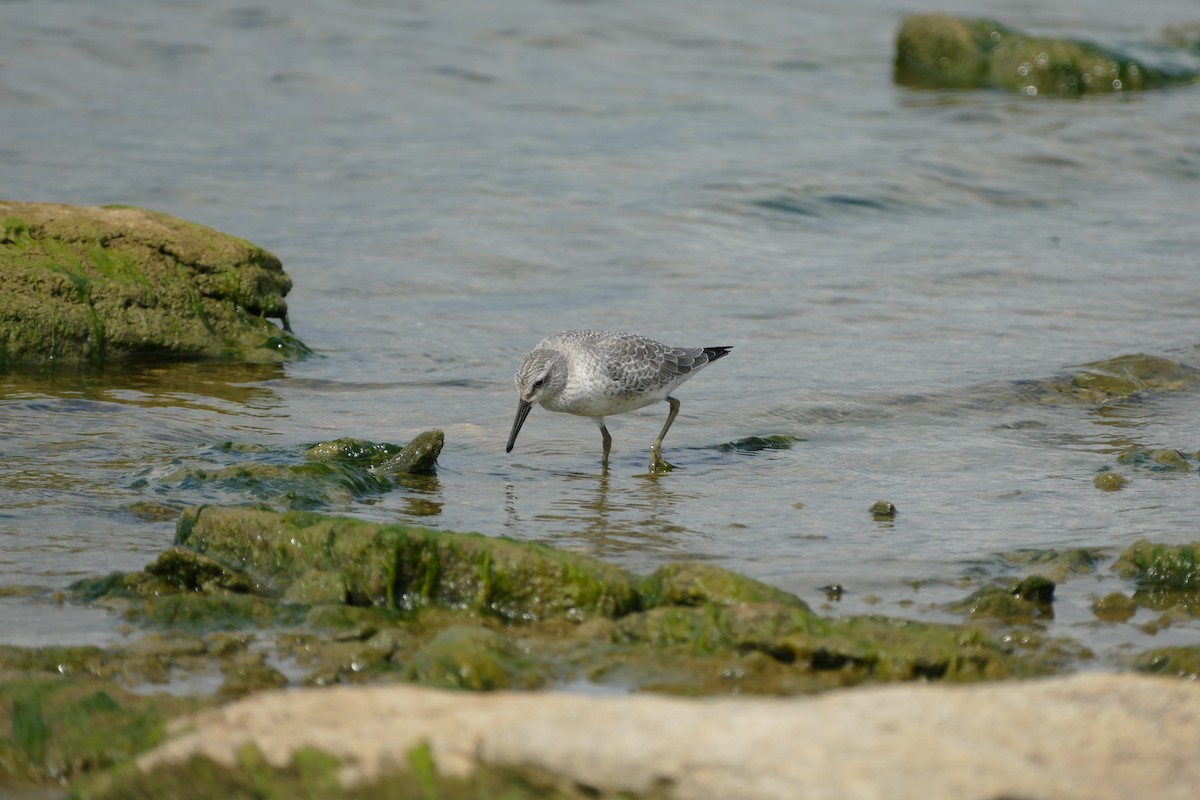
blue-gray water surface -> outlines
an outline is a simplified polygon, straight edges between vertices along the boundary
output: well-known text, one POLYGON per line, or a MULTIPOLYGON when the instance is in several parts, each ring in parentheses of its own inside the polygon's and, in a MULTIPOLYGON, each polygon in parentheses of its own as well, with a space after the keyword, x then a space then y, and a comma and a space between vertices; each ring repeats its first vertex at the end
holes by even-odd
MULTIPOLYGON (((225 441, 286 449, 343 435, 397 443, 435 426, 447 434, 436 482, 333 508, 338 513, 551 543, 646 572, 671 559, 704 559, 764 579, 822 607, 828 583, 847 589, 826 611, 950 619, 934 607, 1015 568, 1001 555, 1036 548, 1098 547, 1113 557, 1139 537, 1172 543, 1196 540, 1197 472, 1138 472, 1121 492, 1098 492, 1092 479, 1128 447, 1200 449, 1195 387, 1110 405, 1024 402, 1019 387, 1060 377, 1086 363, 1138 352, 1200 366, 1196 309, 1200 296, 1200 87, 1070 100, 986 92, 910 91, 891 82, 894 34, 904 13, 925 10, 902 0, 641 2, 208 2, 31 0, 0 3, 0 196, 13 200, 146 206, 238 235, 279 254, 296 285, 288 300, 294 329, 320 356, 280 367, 160 366, 101 373, 0 374, 0 587, 63 587, 79 577, 140 568, 172 541, 174 524, 130 514, 130 503, 252 502, 167 479, 181 468, 229 464, 225 441), (679 470, 649 478, 644 467, 666 405, 611 420, 613 464, 601 474, 599 433, 589 420, 534 409, 512 454, 503 451, 517 401, 511 375, 524 352, 545 335, 571 327, 631 329, 677 345, 734 345, 733 353, 678 390, 683 407, 664 448, 679 470), (718 445, 765 434, 798 437, 791 449, 723 450, 718 445), (879 498, 900 507, 895 521, 875 521, 867 510, 879 498)), ((1133 17, 1119 0, 1067 4, 939 0, 939 9, 1156 53, 1163 26, 1200 22, 1190 0, 1150 0, 1133 17)), ((1090 645, 1111 665, 1123 649, 1200 641, 1194 620, 1152 634, 1135 625, 1102 624, 1091 615, 1092 597, 1128 588, 1104 566, 1059 587, 1051 631, 1090 645)), ((1 601, 0 641, 39 644, 120 640, 119 619, 13 590, 1 601)))

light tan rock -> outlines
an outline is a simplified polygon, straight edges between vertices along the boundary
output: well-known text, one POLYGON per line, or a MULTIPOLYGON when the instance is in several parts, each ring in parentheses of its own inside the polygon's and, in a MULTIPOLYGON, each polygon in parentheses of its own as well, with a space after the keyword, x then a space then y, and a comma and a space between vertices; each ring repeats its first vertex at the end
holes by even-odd
POLYGON ((348 785, 373 779, 388 769, 405 769, 407 750, 426 740, 442 774, 466 774, 478 764, 537 767, 604 791, 644 792, 656 787, 677 798, 747 798, 985 800, 1000 798, 1194 798, 1200 783, 1200 685, 1173 679, 1126 675, 1088 674, 1038 681, 967 685, 902 685, 844 690, 813 697, 691 700, 648 695, 602 697, 563 693, 454 693, 411 686, 345 687, 268 692, 196 716, 185 729, 138 761, 144 770, 202 755, 232 767, 238 748, 253 741, 272 765, 285 766, 299 747, 319 748, 343 760, 341 779, 348 785))

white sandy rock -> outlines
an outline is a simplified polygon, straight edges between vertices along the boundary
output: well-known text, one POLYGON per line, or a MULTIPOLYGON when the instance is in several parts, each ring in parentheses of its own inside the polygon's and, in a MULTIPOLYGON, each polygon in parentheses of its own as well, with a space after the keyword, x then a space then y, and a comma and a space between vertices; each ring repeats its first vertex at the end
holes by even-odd
POLYGON ((178 734, 138 761, 144 770, 202 755, 231 767, 240 746, 253 741, 272 765, 285 766, 299 747, 319 748, 343 760, 341 779, 348 785, 373 779, 390 769, 405 769, 409 749, 428 741, 440 773, 462 775, 479 764, 537 767, 599 790, 641 792, 666 787, 677 798, 745 798, 991 800, 1000 797, 1045 798, 1194 798, 1200 783, 1200 685, 1179 680, 1128 675, 1088 674, 1047 680, 952 686, 907 684, 836 691, 813 697, 691 700, 649 695, 601 697, 561 693, 457 693, 410 686, 341 687, 268 692, 195 716, 178 734))

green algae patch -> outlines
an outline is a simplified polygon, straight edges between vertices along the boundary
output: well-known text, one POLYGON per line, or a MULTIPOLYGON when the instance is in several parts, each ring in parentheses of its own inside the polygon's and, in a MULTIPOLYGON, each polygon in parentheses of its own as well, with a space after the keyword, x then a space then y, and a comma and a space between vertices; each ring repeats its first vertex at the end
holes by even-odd
MULTIPOLYGON (((156 800, 185 797, 191 800, 262 800, 266 798, 320 798, 324 800, 592 800, 599 796, 591 787, 581 786, 534 767, 512 768, 479 764, 466 775, 446 775, 439 771, 428 745, 416 745, 393 770, 384 770, 377 779, 346 788, 337 774, 342 765, 336 757, 312 748, 296 750, 287 766, 274 767, 253 744, 239 751, 236 764, 224 765, 201 756, 144 771, 132 765, 92 778, 72 792, 80 800, 156 800)), ((618 797, 627 800, 666 800, 669 793, 656 791, 643 795, 621 793, 618 797)))
POLYGON ((681 562, 664 566, 641 582, 642 607, 649 608, 662 605, 691 606, 711 604, 724 606, 745 603, 777 603, 807 609, 807 605, 796 596, 755 580, 710 564, 699 562, 681 562))
POLYGON ((410 609, 433 605, 481 609, 513 621, 530 621, 561 614, 580 619, 595 615, 616 616, 633 609, 639 601, 632 579, 619 568, 578 555, 540 546, 474 534, 451 533, 404 525, 382 525, 353 519, 324 517, 300 512, 278 513, 246 508, 204 507, 183 512, 178 526, 177 543, 196 550, 283 594, 294 581, 313 571, 340 576, 346 599, 352 604, 410 609))
POLYGON ((1092 43, 1070 39, 1031 36, 1006 27, 993 20, 960 18, 943 12, 906 16, 897 34, 894 79, 899 84, 915 88, 938 89, 998 89, 1030 95, 1072 96, 1160 88, 1191 83, 1198 77, 1193 70, 1153 65, 1092 43))
POLYGON ((95 365, 151 357, 184 359, 209 358, 231 361, 278 362, 305 355, 310 351, 287 330, 285 296, 292 285, 276 256, 241 239, 156 212, 131 207, 106 208, 0 201, 0 358, 6 365, 51 363, 95 365))
POLYGON ((1100 490, 1106 492, 1115 492, 1121 490, 1128 483, 1128 479, 1119 473, 1112 470, 1106 470, 1097 474, 1093 481, 1095 487, 1100 490))
POLYGON ((48 675, 20 676, 6 669, 0 673, 0 785, 9 788, 56 784, 123 762, 153 746, 161 739, 166 718, 191 710, 192 705, 170 698, 145 698, 96 681, 66 679, 48 675))

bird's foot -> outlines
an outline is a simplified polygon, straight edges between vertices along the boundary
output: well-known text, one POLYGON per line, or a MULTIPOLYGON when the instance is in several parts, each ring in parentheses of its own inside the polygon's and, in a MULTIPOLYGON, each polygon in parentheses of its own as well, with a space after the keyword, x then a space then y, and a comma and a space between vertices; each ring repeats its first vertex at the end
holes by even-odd
POLYGON ((674 470, 675 466, 666 461, 662 456, 659 447, 651 447, 651 458, 649 468, 650 473, 656 474, 669 472, 674 470))

